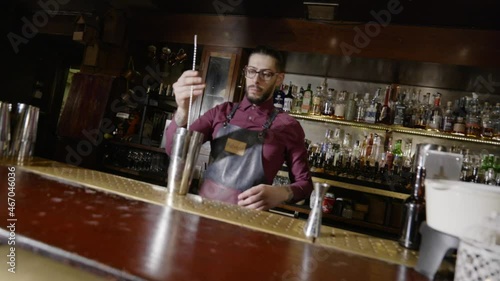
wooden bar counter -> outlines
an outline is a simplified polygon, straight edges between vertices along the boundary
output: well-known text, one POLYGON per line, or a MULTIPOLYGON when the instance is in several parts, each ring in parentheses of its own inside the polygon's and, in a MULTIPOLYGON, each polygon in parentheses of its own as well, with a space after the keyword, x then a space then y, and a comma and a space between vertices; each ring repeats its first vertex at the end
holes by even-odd
POLYGON ((429 280, 412 269, 411 264, 400 255, 416 255, 411 251, 399 250, 393 262, 363 254, 363 248, 387 248, 382 240, 352 233, 347 234, 337 229, 323 227, 321 237, 313 244, 300 233, 305 221, 266 212, 256 211, 204 200, 196 196, 167 196, 165 188, 102 173, 36 158, 31 163, 15 166, 4 161, 0 166, 0 252, 3 265, 0 280, 40 280, 44 274, 51 280, 90 280, 94 278, 106 280, 336 280, 429 280), (374 241, 375 246, 343 245, 352 238, 357 241, 374 241), (15 273, 8 272, 11 247, 15 247, 15 273), (70 279, 61 276, 64 266, 73 271, 70 279), (48 264, 42 267, 28 266, 28 256, 36 261, 31 264, 48 264), (350 248, 361 248, 358 255, 350 248), (12 181, 16 188, 8 188, 12 181), (88 274, 78 279, 79 273, 88 274))

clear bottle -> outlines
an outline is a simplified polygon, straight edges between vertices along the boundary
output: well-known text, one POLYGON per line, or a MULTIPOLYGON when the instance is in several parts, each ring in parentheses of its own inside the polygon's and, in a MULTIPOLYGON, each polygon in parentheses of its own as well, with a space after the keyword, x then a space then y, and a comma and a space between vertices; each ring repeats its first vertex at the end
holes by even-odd
POLYGON ((493 129, 494 127, 493 134, 493 139, 496 140, 500 140, 500 103, 496 103, 496 105, 492 112, 491 118, 493 123, 493 129))
POLYGON ((298 114, 302 113, 302 107, 304 91, 303 87, 300 87, 300 91, 297 92, 294 98, 294 100, 292 110, 293 113, 298 114))
POLYGON ((345 118, 344 119, 348 121, 353 121, 355 117, 356 113, 356 103, 355 98, 357 95, 357 93, 355 92, 352 92, 348 93, 348 98, 346 104, 345 114, 345 118))
POLYGON ((463 181, 468 181, 472 173, 472 165, 471 161, 472 161, 469 149, 464 149, 462 166, 461 171, 460 180, 463 181))
POLYGON ((411 98, 410 96, 408 99, 408 103, 407 103, 404 115, 403 126, 406 127, 413 128, 415 123, 415 106, 417 105, 418 97, 417 99, 417 95, 414 91, 411 98))
POLYGON ((337 100, 335 104, 334 114, 333 117, 337 119, 344 119, 346 102, 345 100, 346 96, 346 91, 342 91, 338 93, 337 100))
POLYGON ((294 98, 292 92, 293 86, 291 80, 289 85, 287 93, 284 98, 284 102, 283 111, 286 112, 291 112, 294 100, 294 98))
POLYGON ((425 167, 419 166, 416 170, 412 185, 413 190, 411 196, 404 202, 404 220, 401 237, 398 242, 402 247, 413 249, 418 249, 421 239, 419 230, 422 222, 426 219, 425 212, 425 197, 424 193, 425 167))
POLYGON ((322 95, 322 89, 319 85, 316 89, 316 91, 313 96, 312 101, 312 114, 315 115, 321 115, 322 108, 321 107, 323 98, 322 95))
POLYGON ((304 92, 301 109, 301 113, 306 114, 310 113, 313 93, 311 89, 311 84, 309 83, 307 88, 304 92))
POLYGON ((365 94, 364 98, 359 100, 356 105, 357 108, 356 111, 355 121, 359 122, 363 122, 365 121, 366 111, 369 105, 370 105, 369 94, 370 93, 365 93, 365 94))
POLYGON ((419 104, 415 112, 415 121, 414 128, 425 129, 426 127, 426 122, 427 118, 426 117, 429 106, 429 99, 430 95, 428 92, 427 94, 423 94, 419 104))
POLYGON ((494 120, 492 119, 493 115, 491 111, 491 109, 488 102, 485 102, 484 105, 483 110, 481 114, 481 121, 482 123, 480 136, 484 139, 491 139, 493 138, 494 130, 494 120))
POLYGON ((442 128, 443 112, 443 111, 440 104, 441 97, 441 93, 437 93, 434 97, 434 105, 428 112, 427 116, 426 129, 430 131, 438 131, 442 128))
POLYGON ((332 116, 334 111, 334 98, 333 93, 334 95, 334 89, 331 88, 327 90, 327 94, 324 100, 323 99, 322 114, 325 116, 332 116))
POLYGON ((375 122, 379 122, 377 121, 380 120, 380 116, 382 105, 380 102, 381 88, 378 88, 376 91, 373 99, 375 102, 376 113, 375 118, 375 122))
POLYGON ((401 94, 400 94, 394 108, 394 119, 393 124, 396 125, 404 125, 405 121, 405 115, 407 107, 404 102, 406 96, 406 92, 401 94))
POLYGON ((441 130, 442 132, 447 133, 451 133, 453 130, 453 125, 455 121, 454 115, 453 114, 452 101, 448 101, 447 104, 446 109, 444 114, 443 119, 441 130))
POLYGON ((377 108, 376 102, 375 99, 372 99, 370 104, 368 108, 366 109, 365 113, 364 122, 373 124, 376 122, 377 108))

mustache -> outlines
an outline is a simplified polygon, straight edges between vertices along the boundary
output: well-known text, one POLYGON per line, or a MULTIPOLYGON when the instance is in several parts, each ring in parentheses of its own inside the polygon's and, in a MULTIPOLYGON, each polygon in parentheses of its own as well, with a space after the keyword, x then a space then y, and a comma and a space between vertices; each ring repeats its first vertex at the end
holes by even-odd
POLYGON ((256 85, 249 85, 248 84, 247 89, 256 89, 260 91, 264 90, 263 89, 263 88, 256 85))

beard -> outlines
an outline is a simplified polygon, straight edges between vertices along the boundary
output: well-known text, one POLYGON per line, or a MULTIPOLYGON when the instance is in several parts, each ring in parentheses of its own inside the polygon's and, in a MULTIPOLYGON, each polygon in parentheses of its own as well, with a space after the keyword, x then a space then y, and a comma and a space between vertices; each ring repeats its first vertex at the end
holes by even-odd
POLYGON ((246 96, 247 98, 252 104, 259 105, 268 100, 272 96, 274 92, 274 88, 270 87, 267 89, 254 85, 251 85, 246 87, 246 96), (258 91, 263 91, 261 96, 259 96, 253 93, 250 93, 249 89, 255 89, 258 91))

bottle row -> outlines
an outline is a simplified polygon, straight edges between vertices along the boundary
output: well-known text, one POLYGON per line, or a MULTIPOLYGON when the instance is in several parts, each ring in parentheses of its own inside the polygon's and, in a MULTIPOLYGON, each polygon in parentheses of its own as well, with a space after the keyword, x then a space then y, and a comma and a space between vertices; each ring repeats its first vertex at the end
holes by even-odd
POLYGON ((327 129, 324 142, 311 144, 308 140, 306 143, 308 150, 308 159, 311 172, 318 173, 325 173, 331 175, 353 179, 376 182, 388 186, 393 190, 401 192, 405 192, 405 188, 409 183, 411 176, 412 159, 411 154, 411 149, 412 145, 411 140, 407 139, 403 144, 403 139, 393 140, 389 135, 383 136, 374 133, 370 133, 360 140, 353 140, 353 137, 348 133, 343 133, 341 129, 337 128, 333 129, 327 129))
MULTIPOLYGON (((395 191, 406 192, 415 171, 415 157, 412 151, 412 139, 393 139, 389 131, 384 136, 376 133, 366 133, 363 138, 355 140, 349 133, 344 133, 341 128, 326 129, 324 142, 311 144, 306 140, 306 146, 308 150, 308 161, 311 172, 318 173, 323 173, 336 176, 378 183, 385 185, 395 191)), ((500 185, 500 157, 488 153, 485 149, 478 155, 470 153, 469 149, 462 147, 452 147, 450 152, 464 154, 460 180, 493 185, 500 185)))
POLYGON ((332 88, 327 88, 326 83, 317 87, 314 94, 309 83, 305 90, 301 87, 299 91, 290 81, 290 85, 283 85, 274 92, 274 106, 288 112, 298 114, 309 114, 330 117, 335 119, 368 123, 379 123, 446 133, 462 136, 500 140, 500 102, 492 106, 487 101, 480 103, 477 93, 472 93, 471 97, 466 96, 454 101, 447 101, 445 108, 441 104, 441 94, 437 92, 436 94, 418 92, 402 91, 400 85, 387 85, 382 102, 382 88, 378 88, 373 95, 366 92, 362 98, 356 92, 338 91, 332 88))

